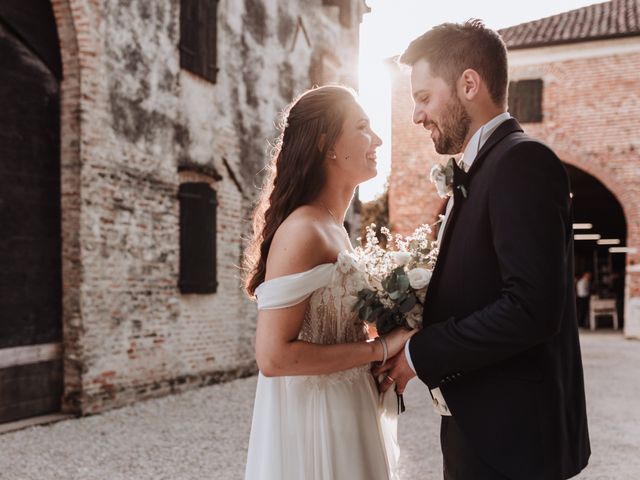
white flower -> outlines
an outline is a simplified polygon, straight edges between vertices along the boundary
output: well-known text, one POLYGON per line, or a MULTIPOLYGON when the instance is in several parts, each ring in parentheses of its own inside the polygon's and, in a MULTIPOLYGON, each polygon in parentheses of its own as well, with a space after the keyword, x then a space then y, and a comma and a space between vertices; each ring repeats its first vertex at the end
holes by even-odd
POLYGON ((380 295, 380 293, 377 297, 381 304, 386 308, 390 310, 392 310, 395 306, 395 305, 394 301, 389 298, 387 294, 380 295))
POLYGON ((390 252, 391 258, 395 265, 401 267, 405 265, 410 261, 412 256, 411 253, 407 252, 399 251, 395 251, 397 252, 390 252))
POLYGON ((422 308, 420 305, 416 305, 406 316, 407 325, 411 328, 422 328, 422 308))
POLYGON ((338 256, 337 263, 338 263, 338 267, 342 273, 347 273, 352 270, 356 268, 356 261, 349 253, 345 252, 341 252, 338 256))
POLYGON ((430 181, 435 184, 438 195, 442 198, 444 198, 452 195, 453 189, 453 184, 449 180, 446 169, 448 167, 438 164, 433 166, 430 173, 430 181))
POLYGON ((423 268, 418 267, 411 270, 407 273, 409 280, 411 288, 415 290, 419 290, 427 286, 431 278, 432 272, 428 270, 423 268))
POLYGON ((378 278, 372 276, 369 280, 371 288, 374 290, 379 292, 384 291, 384 289, 381 282, 378 278))

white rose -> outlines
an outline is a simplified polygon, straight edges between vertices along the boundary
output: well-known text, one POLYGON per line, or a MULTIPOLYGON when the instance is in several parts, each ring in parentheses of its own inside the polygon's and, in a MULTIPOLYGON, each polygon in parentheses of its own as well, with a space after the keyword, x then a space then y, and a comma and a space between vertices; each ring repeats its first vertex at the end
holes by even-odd
POLYGON ((427 286, 431 278, 432 272, 426 269, 418 267, 411 270, 407 273, 409 280, 411 288, 415 290, 419 290, 427 286))
POLYGON ((447 178, 446 174, 445 169, 442 165, 435 165, 431 170, 430 174, 430 178, 431 182, 435 184, 438 195, 442 198, 444 198, 450 195, 452 191, 452 185, 447 185, 447 178))
POLYGON ((396 252, 391 252, 391 256, 392 260, 396 266, 401 267, 405 265, 410 261, 412 256, 411 253, 407 252, 398 251, 396 252))

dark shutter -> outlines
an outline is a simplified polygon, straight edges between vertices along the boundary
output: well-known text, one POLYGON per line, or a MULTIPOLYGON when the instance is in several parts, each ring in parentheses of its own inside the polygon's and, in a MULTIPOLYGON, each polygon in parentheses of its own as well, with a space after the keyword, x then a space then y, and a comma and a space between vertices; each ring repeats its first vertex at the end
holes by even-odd
POLYGON ((217 205, 216 192, 206 183, 183 183, 179 189, 180 211, 180 261, 179 288, 182 293, 215 293, 217 288, 216 273, 217 268, 216 251, 216 215, 217 205))
POLYGON ((510 114, 523 123, 533 123, 542 122, 543 118, 542 105, 543 83, 543 79, 532 79, 528 80, 523 80, 515 82, 510 82, 508 98, 509 108, 510 114))
POLYGON ((217 12, 218 0, 181 0, 180 25, 180 63, 181 67, 214 83, 216 82, 217 68, 217 12))

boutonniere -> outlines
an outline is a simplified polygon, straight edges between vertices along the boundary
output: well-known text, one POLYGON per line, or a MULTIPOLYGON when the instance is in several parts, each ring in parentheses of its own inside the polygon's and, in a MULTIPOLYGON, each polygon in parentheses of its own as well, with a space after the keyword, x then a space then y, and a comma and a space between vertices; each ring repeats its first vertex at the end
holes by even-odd
POLYGON ((452 157, 445 165, 441 164, 437 164, 432 167, 430 174, 430 180, 435 186, 438 194, 441 198, 445 198, 451 196, 453 192, 454 160, 452 157))
POLYGON ((458 189, 466 200, 468 195, 468 191, 466 187, 462 182, 456 185, 454 172, 457 170, 459 175, 466 175, 464 171, 457 166, 453 157, 444 165, 438 164, 433 166, 430 173, 430 181, 435 185, 438 195, 442 198, 450 197, 453 193, 454 189, 458 189))

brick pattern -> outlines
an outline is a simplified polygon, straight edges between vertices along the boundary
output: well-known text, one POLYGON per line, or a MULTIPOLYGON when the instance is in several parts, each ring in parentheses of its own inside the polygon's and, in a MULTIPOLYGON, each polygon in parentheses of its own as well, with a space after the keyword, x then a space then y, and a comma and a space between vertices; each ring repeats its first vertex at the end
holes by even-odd
MULTIPOLYGON (((511 80, 542 78, 544 82, 543 99, 543 123, 522 125, 528 134, 547 143, 564 162, 574 165, 599 179, 614 195, 622 205, 627 223, 627 245, 640 248, 640 111, 640 78, 637 74, 640 69, 640 47, 634 52, 527 64, 521 61, 510 69, 511 80)), ((432 218, 437 210, 435 198, 428 184, 427 173, 433 163, 438 160, 426 132, 410 124, 411 104, 407 74, 396 71, 394 83, 392 141, 392 173, 390 179, 390 215, 392 224, 397 230, 407 232, 419 223, 432 218)), ((627 255, 627 300, 640 297, 640 253, 627 255)), ((625 40, 608 40, 611 49, 621 42, 629 43, 625 40)), ((525 52, 518 51, 520 61, 525 52)), ((533 48, 530 54, 538 55, 533 48)))
POLYGON ((430 169, 438 163, 446 163, 450 157, 446 155, 440 155, 436 152, 432 141, 428 132, 412 122, 413 102, 411 97, 409 76, 406 70, 392 67, 392 143, 391 147, 392 165, 389 181, 389 218, 391 229, 405 235, 410 233, 419 225, 425 223, 432 224, 438 220, 438 215, 445 201, 438 196, 434 186, 429 179, 430 169))
POLYGON ((534 21, 506 28, 499 31, 509 49, 528 48, 535 46, 550 45, 633 35, 640 33, 640 0, 613 0, 607 2, 591 5, 534 21))
POLYGON ((93 413, 151 397, 254 373, 255 304, 244 297, 240 284, 240 261, 260 178, 259 173, 267 158, 278 114, 296 94, 311 86, 311 63, 330 51, 337 62, 334 77, 322 80, 356 83, 358 19, 365 9, 361 0, 350 2, 353 20, 349 26, 341 25, 339 8, 311 2, 252 0, 220 3, 218 15, 219 74, 215 86, 179 68, 179 2, 164 0, 154 2, 53 0, 63 59, 61 160, 62 168, 63 291, 65 411, 83 414, 93 413), (179 207, 177 193, 180 183, 195 178, 210 182, 218 194, 218 293, 210 295, 181 295, 177 287, 179 260, 179 207), (301 18, 307 35, 294 33, 301 18))
POLYGON ((80 411, 80 394, 82 387, 82 347, 80 339, 82 330, 80 297, 82 273, 80 257, 81 253, 79 233, 81 204, 80 193, 80 151, 80 112, 81 92, 79 43, 80 39, 76 34, 76 26, 80 9, 79 2, 52 1, 52 6, 57 25, 63 68, 63 80, 61 84, 61 153, 61 228, 63 235, 62 243, 63 313, 64 355, 63 363, 64 375, 64 389, 63 410, 73 412, 80 411))

